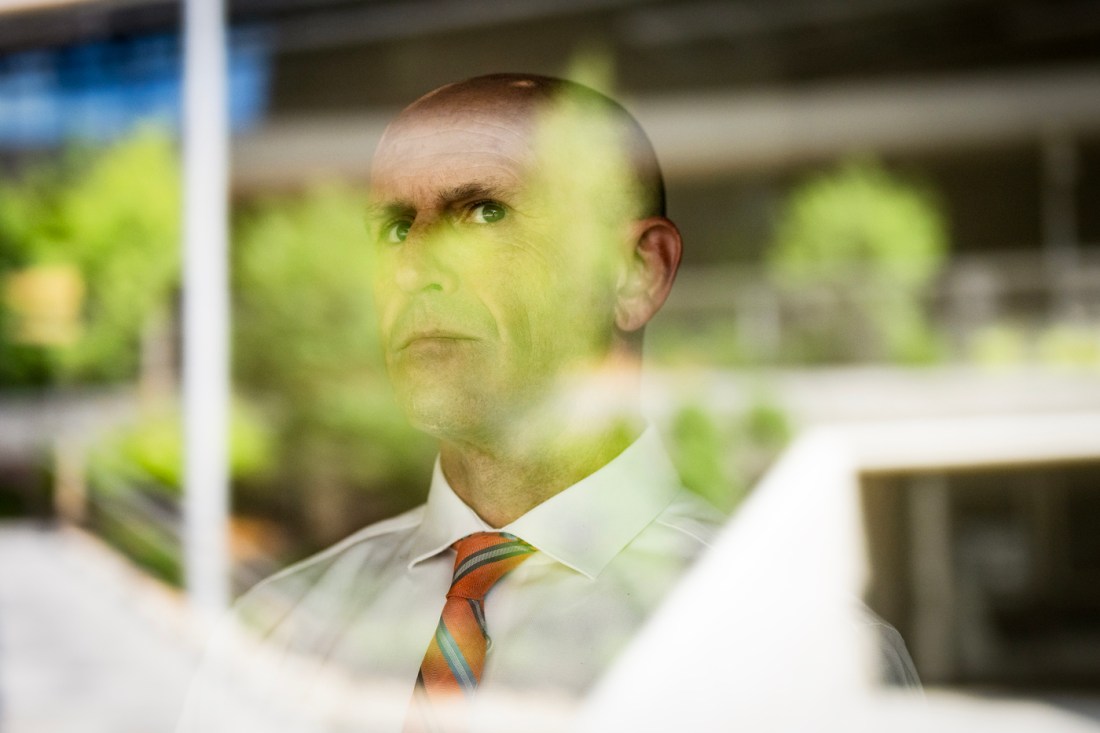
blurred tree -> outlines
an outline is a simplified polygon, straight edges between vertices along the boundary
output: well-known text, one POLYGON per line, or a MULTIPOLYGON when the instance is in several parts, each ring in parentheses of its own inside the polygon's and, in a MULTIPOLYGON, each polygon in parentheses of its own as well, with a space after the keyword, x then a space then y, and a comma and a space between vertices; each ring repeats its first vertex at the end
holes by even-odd
POLYGON ((369 285, 371 263, 360 195, 343 186, 317 187, 300 197, 259 201, 240 218, 236 231, 235 377, 239 388, 265 408, 280 431, 281 485, 293 517, 299 518, 310 544, 321 546, 368 522, 414 504, 424 494, 435 444, 409 427, 391 395, 383 364, 376 316, 369 285))
POLYGON ((934 360, 940 348, 922 309, 921 295, 944 263, 948 245, 945 221, 931 194, 891 174, 874 162, 856 161, 802 183, 792 193, 780 217, 775 243, 766 257, 769 270, 779 287, 800 307, 792 328, 794 357, 806 360, 862 360, 887 359, 909 363, 934 360))
POLYGON ((38 165, 16 182, 0 184, 0 313, 0 387, 132 379, 139 368, 141 333, 151 315, 166 310, 179 273, 179 174, 177 158, 168 135, 148 127, 102 150, 74 149, 59 162, 38 165))

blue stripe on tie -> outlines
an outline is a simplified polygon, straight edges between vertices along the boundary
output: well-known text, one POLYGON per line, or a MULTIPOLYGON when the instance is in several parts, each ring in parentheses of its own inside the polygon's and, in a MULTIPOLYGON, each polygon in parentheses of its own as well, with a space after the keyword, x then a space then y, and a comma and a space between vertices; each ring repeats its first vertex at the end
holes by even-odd
POLYGON ((498 545, 478 552, 472 555, 456 570, 452 580, 452 586, 471 572, 485 565, 513 557, 532 553, 534 549, 518 540, 517 542, 498 545))
POLYGON ((478 563, 487 558, 493 558, 510 549, 514 549, 520 547, 527 547, 526 543, 518 540, 513 541, 498 543, 472 553, 466 557, 462 564, 455 569, 455 577, 463 575, 468 567, 473 564, 478 563))
POLYGON ((466 693, 472 693, 477 685, 477 681, 463 654, 442 620, 437 627, 436 640, 452 673, 466 693))
POLYGON ((488 640, 489 638, 487 630, 487 625, 481 602, 476 599, 467 598, 468 603, 485 639, 488 640))

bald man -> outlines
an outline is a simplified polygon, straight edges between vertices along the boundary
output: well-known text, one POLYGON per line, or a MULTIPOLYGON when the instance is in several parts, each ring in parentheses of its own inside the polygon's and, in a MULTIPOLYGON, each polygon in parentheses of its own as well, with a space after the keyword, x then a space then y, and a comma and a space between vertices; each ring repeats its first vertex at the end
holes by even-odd
POLYGON ((664 190, 656 157, 642 129, 619 104, 575 83, 533 75, 492 75, 441 87, 408 106, 387 128, 374 155, 368 206, 374 281, 387 367, 401 405, 414 426, 439 440, 439 452, 426 504, 373 526, 264 582, 237 603, 234 630, 223 632, 203 689, 193 698, 182 730, 446 730, 457 720, 477 731, 517 723, 531 731, 565 700, 587 691, 698 554, 723 519, 707 503, 683 489, 656 434, 638 413, 642 334, 669 294, 681 256, 681 234, 665 215, 664 190), (242 661, 254 669, 243 676, 233 665, 242 661))

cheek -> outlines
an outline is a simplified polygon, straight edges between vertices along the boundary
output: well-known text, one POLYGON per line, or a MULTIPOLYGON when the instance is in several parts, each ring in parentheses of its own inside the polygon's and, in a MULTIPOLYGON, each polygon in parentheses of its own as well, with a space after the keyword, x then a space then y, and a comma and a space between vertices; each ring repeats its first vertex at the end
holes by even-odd
POLYGON ((565 353, 591 352, 592 343, 610 335, 614 317, 614 281, 609 251, 571 237, 575 232, 562 232, 560 237, 513 228, 493 230, 493 241, 466 248, 456 262, 456 269, 461 272, 460 280, 470 287, 499 324, 502 337, 516 347, 528 349, 532 358, 557 360, 565 353))
POLYGON ((539 275, 513 281, 523 289, 515 291, 515 300, 523 303, 524 320, 518 327, 524 329, 535 358, 548 364, 590 359, 600 355, 610 340, 613 321, 613 305, 604 282, 595 280, 591 274, 564 267, 558 270, 544 271, 539 275))
POLYGON ((379 258, 375 260, 369 285, 382 335, 387 334, 393 322, 397 300, 392 268, 379 258))

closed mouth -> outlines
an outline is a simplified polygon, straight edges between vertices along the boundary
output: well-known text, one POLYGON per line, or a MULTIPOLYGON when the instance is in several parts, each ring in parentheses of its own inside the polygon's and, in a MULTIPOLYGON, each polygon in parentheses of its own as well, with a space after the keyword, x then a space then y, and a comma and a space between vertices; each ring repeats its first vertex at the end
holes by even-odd
POLYGON ((401 343, 399 350, 403 350, 414 343, 420 341, 430 340, 451 341, 465 341, 474 340, 473 337, 455 332, 439 330, 428 331, 415 333, 404 339, 401 343))

